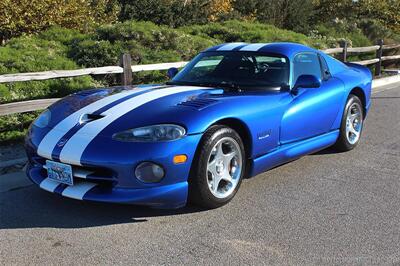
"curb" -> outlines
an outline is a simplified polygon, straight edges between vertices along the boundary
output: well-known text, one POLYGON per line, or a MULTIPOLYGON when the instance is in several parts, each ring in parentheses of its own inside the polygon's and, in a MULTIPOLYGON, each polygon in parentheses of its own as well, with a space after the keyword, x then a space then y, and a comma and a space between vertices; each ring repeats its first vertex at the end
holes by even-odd
POLYGON ((383 78, 376 79, 372 81, 372 88, 375 89, 380 87, 389 85, 400 82, 400 75, 393 75, 395 76, 391 76, 383 78))

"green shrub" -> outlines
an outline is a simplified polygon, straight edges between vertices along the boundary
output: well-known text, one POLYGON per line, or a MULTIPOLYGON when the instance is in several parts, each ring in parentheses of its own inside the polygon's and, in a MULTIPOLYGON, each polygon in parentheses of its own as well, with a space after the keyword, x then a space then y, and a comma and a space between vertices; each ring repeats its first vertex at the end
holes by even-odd
POLYGON ((145 22, 127 21, 127 22, 110 25, 103 26, 98 28, 96 32, 99 39, 108 40, 112 42, 119 41, 131 41, 133 40, 147 47, 157 49, 163 49, 174 48, 170 47, 177 43, 173 40, 179 36, 178 32, 166 26, 158 26, 151 22, 145 22))
POLYGON ((78 43, 74 45, 68 55, 78 63, 76 64, 86 67, 91 67, 108 66, 117 65, 121 54, 124 51, 120 42, 115 43, 111 43, 107 40, 93 40, 89 39, 78 43))
MULTIPOLYGON (((67 47, 56 41, 51 41, 34 37, 20 37, 11 40, 6 46, 0 47, 0 74, 32 72, 51 70, 62 70, 77 69, 78 65, 72 60, 66 57, 67 47)), ((25 82, 8 83, 0 84, 0 103, 13 101, 17 101, 29 99, 53 97, 59 97, 64 96, 74 91, 81 90, 95 85, 90 77, 79 77, 77 78, 56 79, 52 80, 25 82)))
POLYGON ((26 134, 27 128, 37 116, 41 112, 37 111, 36 112, 32 112, 20 114, 9 115, 0 117, 0 143, 8 142, 12 142, 22 140, 26 134))
POLYGON ((323 48, 326 44, 314 42, 313 40, 302 34, 291 31, 280 29, 274 26, 266 24, 235 21, 228 21, 220 23, 210 23, 206 25, 198 25, 181 28, 190 35, 200 36, 204 38, 212 38, 217 40, 217 42, 236 42, 240 41, 251 42, 275 42, 279 41, 288 42, 296 42, 313 46, 320 46, 316 48, 323 48))
MULTIPOLYGON (((121 53, 130 53, 134 64, 144 64, 170 62, 185 60, 189 60, 202 50, 217 43, 217 41, 206 36, 194 36, 184 31, 177 29, 171 29, 165 26, 158 26, 150 22, 142 22, 130 21, 99 27, 90 39, 83 39, 80 41, 75 41, 68 55, 80 65, 87 67, 103 66, 108 65, 118 65, 121 53)), ((149 78, 136 80, 139 82, 143 82, 149 78)))
POLYGON ((81 41, 85 39, 89 39, 91 35, 89 34, 84 34, 78 31, 79 30, 63 28, 58 26, 56 26, 49 28, 49 29, 38 34, 38 38, 43 40, 59 42, 60 43, 67 46, 72 44, 78 41, 81 41))
POLYGON ((158 26, 151 22, 145 22, 127 21, 127 22, 104 26, 97 29, 95 38, 98 40, 108 41, 112 43, 122 43, 121 51, 126 50, 136 55, 139 49, 143 51, 142 59, 146 60, 149 56, 152 57, 156 54, 165 51, 174 51, 184 57, 193 56, 199 51, 207 47, 215 44, 215 42, 208 37, 204 38, 196 36, 189 35, 178 29, 172 29, 166 26, 158 26))
MULTIPOLYGON (((315 34, 322 36, 322 39, 326 39, 329 38, 336 41, 336 47, 340 40, 346 40, 351 46, 355 47, 359 47, 371 45, 371 41, 367 38, 357 26, 356 24, 348 22, 347 20, 335 20, 334 22, 316 25, 314 33, 315 34)), ((331 47, 333 44, 331 42, 331 47)))

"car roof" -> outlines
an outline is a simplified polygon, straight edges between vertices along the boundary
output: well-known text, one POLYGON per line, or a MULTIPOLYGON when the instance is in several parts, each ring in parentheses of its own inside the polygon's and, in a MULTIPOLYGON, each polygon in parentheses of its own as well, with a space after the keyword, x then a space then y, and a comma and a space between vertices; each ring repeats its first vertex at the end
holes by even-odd
POLYGON ((297 43, 282 42, 270 43, 246 43, 238 42, 236 43, 227 43, 219 45, 207 49, 203 52, 224 51, 249 51, 267 53, 278 54, 286 56, 289 58, 291 58, 295 55, 300 52, 316 52, 317 50, 301 44, 297 43))

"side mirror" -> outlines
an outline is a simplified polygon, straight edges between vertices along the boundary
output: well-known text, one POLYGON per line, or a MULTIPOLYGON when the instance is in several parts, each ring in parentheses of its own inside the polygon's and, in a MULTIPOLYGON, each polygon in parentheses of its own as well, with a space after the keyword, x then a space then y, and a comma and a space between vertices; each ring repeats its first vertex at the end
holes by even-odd
POLYGON ((294 92, 298 90, 298 88, 318 88, 321 86, 321 82, 316 76, 312 75, 303 75, 299 76, 293 88, 293 90, 294 92))
POLYGON ((167 76, 171 79, 176 76, 176 75, 179 71, 177 68, 173 67, 171 68, 169 68, 167 72, 167 76))

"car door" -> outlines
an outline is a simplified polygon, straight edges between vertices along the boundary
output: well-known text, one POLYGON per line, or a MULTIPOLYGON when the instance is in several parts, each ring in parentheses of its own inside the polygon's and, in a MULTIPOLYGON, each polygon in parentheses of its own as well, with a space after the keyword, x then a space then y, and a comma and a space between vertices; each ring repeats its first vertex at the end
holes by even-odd
POLYGON ((341 107, 341 100, 344 95, 344 86, 341 80, 332 77, 329 73, 329 69, 323 57, 315 52, 304 52, 296 55, 293 60, 292 69, 292 87, 299 76, 305 74, 310 75, 314 75, 321 80, 321 86, 318 88, 299 88, 298 93, 292 95, 292 100, 289 105, 283 116, 281 124, 280 143, 283 144, 301 140, 320 135, 329 132, 338 114, 341 107))

